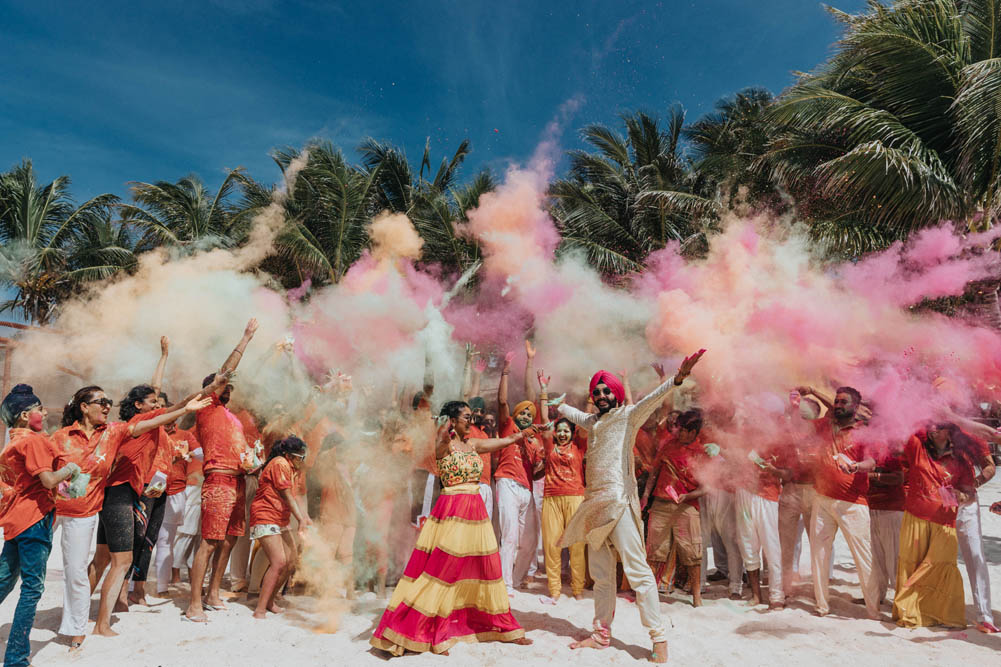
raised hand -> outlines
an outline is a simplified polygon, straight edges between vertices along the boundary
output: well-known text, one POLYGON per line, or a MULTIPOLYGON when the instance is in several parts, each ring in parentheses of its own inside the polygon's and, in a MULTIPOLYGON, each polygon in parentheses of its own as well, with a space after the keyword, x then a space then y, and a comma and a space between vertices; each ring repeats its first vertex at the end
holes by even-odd
POLYGON ((533 344, 530 340, 526 339, 525 342, 525 346, 526 354, 529 359, 534 359, 536 352, 535 346, 533 344))
POLYGON ((169 338, 166 336, 161 336, 160 341, 160 347, 162 356, 167 356, 169 351, 169 338))
POLYGON ((551 379, 551 376, 546 376, 543 369, 539 368, 537 372, 537 376, 540 387, 543 392, 545 392, 551 379))
POLYGON ((252 338, 255 334, 258 329, 259 324, 256 318, 251 318, 248 322, 245 328, 244 336, 248 338, 252 338))
POLYGON ((666 376, 663 364, 659 363, 652 363, 651 367, 658 376, 661 381, 664 381, 666 378, 666 376))
POLYGON ((699 351, 692 355, 685 358, 681 364, 677 373, 674 379, 682 379, 687 378, 690 374, 692 369, 705 353, 706 349, 700 349, 699 351))
POLYGON ((515 355, 514 351, 510 351, 505 354, 504 358, 504 362, 502 371, 504 372, 509 371, 512 361, 515 355))
POLYGON ((481 357, 476 359, 473 366, 474 370, 478 375, 484 373, 487 367, 487 360, 481 357))
POLYGON ((224 387, 229 382, 232 377, 232 373, 228 371, 217 373, 211 384, 207 387, 205 389, 203 393, 210 394, 215 393, 224 387))

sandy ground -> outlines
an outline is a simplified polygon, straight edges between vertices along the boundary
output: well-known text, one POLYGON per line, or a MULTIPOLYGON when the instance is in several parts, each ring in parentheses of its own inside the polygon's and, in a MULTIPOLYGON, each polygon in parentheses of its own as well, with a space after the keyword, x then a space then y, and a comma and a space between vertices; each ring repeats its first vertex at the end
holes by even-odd
MULTIPOLYGON (((852 665, 997 665, 1001 660, 1001 635, 982 635, 972 625, 964 631, 940 629, 902 630, 889 621, 889 606, 884 607, 884 622, 865 620, 862 608, 850 601, 860 593, 848 548, 838 536, 831 616, 822 619, 812 615, 812 587, 802 584, 787 610, 773 613, 728 600, 723 585, 711 586, 702 609, 691 608, 689 597, 662 598, 662 611, 669 630, 669 652, 673 664, 726 665, 827 664, 852 665)), ((34 665, 242 665, 383 664, 384 655, 370 650, 368 640, 386 603, 363 594, 340 619, 338 632, 331 634, 313 630, 327 618, 317 612, 317 600, 303 596, 290 597, 287 613, 260 621, 251 618, 252 608, 240 598, 233 600, 226 611, 210 612, 210 623, 198 625, 181 621, 184 599, 154 600, 152 607, 134 607, 129 613, 117 615, 118 638, 88 637, 82 650, 71 654, 56 632, 61 617, 62 565, 57 541, 49 565, 46 587, 31 636, 34 665)), ((412 654, 394 661, 407 665, 452 663, 457 664, 510 665, 570 660, 576 665, 634 664, 649 653, 649 639, 640 625, 636 606, 620 595, 610 650, 571 652, 567 644, 590 630, 593 608, 590 599, 578 601, 566 596, 555 606, 541 604, 542 581, 530 592, 518 592, 512 602, 513 612, 535 644, 527 647, 492 643, 454 646, 449 657, 412 654)), ((1001 518, 988 512, 986 507, 1001 498, 1001 483, 996 481, 981 491, 984 540, 991 573, 995 623, 1001 627, 1001 518)), ((0 607, 0 637, 7 637, 18 592, 17 588, 0 607)), ((975 620, 970 589, 966 586, 967 619, 975 620)), ((97 596, 92 601, 92 619, 97 611, 97 596)), ((805 552, 802 572, 807 569, 805 552)))

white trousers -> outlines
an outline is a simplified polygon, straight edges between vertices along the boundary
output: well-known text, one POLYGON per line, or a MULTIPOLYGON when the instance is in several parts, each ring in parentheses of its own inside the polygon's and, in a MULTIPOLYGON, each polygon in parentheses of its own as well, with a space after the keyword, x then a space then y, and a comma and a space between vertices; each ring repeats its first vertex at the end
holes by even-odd
POLYGON ((536 554, 536 541, 539 530, 535 515, 534 499, 531 491, 510 478, 501 478, 496 480, 496 490, 501 531, 501 545, 499 551, 504 582, 508 588, 520 585, 527 575, 530 565, 536 554))
POLYGON ((816 494, 811 522, 812 571, 817 611, 822 615, 829 613, 829 583, 834 541, 838 530, 841 529, 854 559, 867 612, 874 618, 878 613, 878 598, 872 572, 872 559, 869 512, 867 506, 816 494))
POLYGON ((62 618, 58 633, 67 636, 82 636, 87 634, 91 599, 91 593, 88 575, 88 569, 99 516, 95 515, 82 518, 68 517, 57 517, 55 526, 62 529, 61 540, 64 574, 64 600, 62 618))
POLYGON ((535 557, 530 563, 527 576, 532 577, 541 572, 545 573, 544 564, 544 558, 543 543, 541 529, 541 514, 544 495, 544 478, 532 482, 533 505, 532 510, 535 516, 535 524, 538 528, 538 534, 536 538, 536 552, 535 557))
POLYGON ((903 516, 903 511, 869 509, 873 565, 872 570, 872 575, 876 589, 878 602, 884 601, 887 590, 895 587, 900 535, 903 516))
POLYGON ((190 569, 193 563, 193 558, 200 540, 201 496, 201 485, 188 485, 184 491, 185 503, 183 522, 178 526, 172 549, 173 559, 172 567, 186 567, 190 569))
POLYGON ((773 603, 782 603, 784 599, 784 591, 782 583, 782 559, 778 525, 778 502, 766 499, 740 488, 735 495, 737 533, 745 570, 760 570, 762 565, 761 554, 763 550, 768 563, 769 581, 769 600, 773 603))
POLYGON ((956 523, 959 545, 972 590, 973 598, 979 622, 993 622, 989 573, 982 542, 982 533, 979 500, 975 496, 972 502, 959 506, 956 523))
POLYGON ((730 593, 740 595, 742 588, 742 576, 743 570, 741 553, 737 540, 734 504, 734 494, 726 491, 719 490, 710 492, 700 499, 700 516, 702 525, 704 550, 703 555, 703 573, 706 568, 706 549, 711 540, 711 534, 714 529, 723 541, 726 551, 729 586, 730 593))
POLYGON ((594 581, 593 593, 595 608, 595 626, 599 625, 610 630, 615 611, 617 586, 616 575, 616 560, 612 547, 618 552, 627 579, 636 596, 636 601, 642 625, 647 629, 654 644, 666 640, 666 633, 661 619, 659 598, 656 581, 646 558, 646 550, 641 531, 628 508, 599 549, 588 547, 590 575, 594 581))
POLYGON ((488 517, 492 522, 493 516, 493 487, 489 484, 479 483, 479 493, 485 505, 488 517))
POLYGON ((158 534, 156 544, 155 567, 157 586, 157 592, 164 592, 168 590, 173 564, 173 546, 178 526, 183 522, 186 502, 186 494, 182 492, 168 496, 163 520, 158 534))
MULTIPOLYGON (((782 556, 783 580, 787 589, 798 579, 802 534, 805 525, 808 541, 810 537, 809 529, 815 493, 813 485, 788 483, 783 485, 779 501, 779 533, 782 556)), ((787 593, 792 594, 791 589, 787 593)))

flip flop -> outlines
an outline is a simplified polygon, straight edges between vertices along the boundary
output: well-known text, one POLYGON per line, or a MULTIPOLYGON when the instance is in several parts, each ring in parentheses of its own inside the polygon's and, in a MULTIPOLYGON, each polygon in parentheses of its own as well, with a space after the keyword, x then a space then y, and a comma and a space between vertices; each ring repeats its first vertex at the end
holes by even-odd
POLYGON ((76 641, 71 641, 70 644, 70 650, 74 650, 78 649, 82 646, 82 642, 76 641))
POLYGON ((207 617, 203 619, 196 619, 188 617, 186 614, 182 614, 181 618, 182 622, 185 622, 201 624, 207 623, 210 621, 207 617))
POLYGON ((227 607, 220 605, 212 605, 203 601, 202 605, 204 610, 217 611, 223 611, 227 609, 227 607))

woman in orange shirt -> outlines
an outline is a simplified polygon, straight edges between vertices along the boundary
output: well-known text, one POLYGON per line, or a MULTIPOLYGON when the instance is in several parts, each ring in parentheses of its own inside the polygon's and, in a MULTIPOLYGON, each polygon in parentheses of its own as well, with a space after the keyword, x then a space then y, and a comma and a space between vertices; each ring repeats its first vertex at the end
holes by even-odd
POLYGON ((34 621, 37 605, 44 588, 46 565, 51 548, 54 513, 53 489, 63 481, 79 473, 80 467, 74 463, 65 463, 41 427, 47 413, 29 385, 18 384, 0 405, 0 416, 11 430, 9 443, 0 456, 0 470, 4 485, 13 492, 6 495, 0 508, 0 526, 4 533, 4 543, 0 563, 0 603, 12 591, 19 577, 21 581, 20 594, 10 628, 4 660, 4 665, 28 665, 30 656, 29 634, 34 621))
MULTIPOLYGON (((556 601, 561 597, 561 549, 557 543, 584 496, 584 476, 583 471, 584 455, 575 438, 576 427, 568 419, 562 418, 556 421, 554 433, 543 433, 545 482, 541 518, 545 567, 551 600, 556 601)), ((581 599, 585 583, 585 544, 581 542, 570 546, 571 592, 576 599, 581 599)), ((539 372, 541 417, 543 424, 549 421, 547 388, 549 379, 540 368, 539 372)))
POLYGON ((64 602, 59 634, 69 636, 71 649, 77 649, 84 640, 90 611, 90 598, 100 574, 92 568, 88 571, 90 549, 98 522, 98 514, 104 502, 105 483, 122 442, 129 436, 128 425, 120 422, 109 423, 108 416, 113 403, 105 394, 101 387, 92 385, 79 389, 63 410, 62 427, 52 435, 52 439, 64 460, 78 464, 84 473, 90 476, 83 497, 71 499, 56 497, 57 526, 61 529, 61 545, 64 567, 64 602))
POLYGON ((289 532, 290 517, 294 515, 299 523, 299 533, 301 537, 312 522, 299 507, 293 493, 296 473, 305 463, 307 446, 299 437, 291 436, 280 441, 273 446, 261 473, 257 491, 251 504, 250 515, 250 540, 259 539, 270 564, 262 580, 259 602, 253 616, 258 619, 265 619, 268 611, 279 614, 284 610, 276 605, 274 599, 280 585, 291 572, 297 553, 295 542, 289 532))
POLYGON ((163 494, 169 465, 164 463, 171 445, 163 427, 190 412, 194 412, 210 405, 211 401, 199 392, 173 408, 159 408, 157 392, 151 385, 140 385, 131 389, 120 407, 120 417, 127 422, 130 438, 126 439, 119 448, 106 484, 107 488, 100 514, 97 542, 98 546, 94 561, 96 579, 103 570, 102 564, 110 558, 111 568, 102 584, 99 614, 93 633, 108 636, 117 636, 110 626, 113 599, 119 599, 124 589, 125 578, 133 560, 136 532, 144 536, 146 532, 145 522, 136 515, 141 495, 153 499, 163 494), (163 467, 163 485, 147 484, 155 465, 163 467), (137 520, 142 525, 137 529, 137 520))

